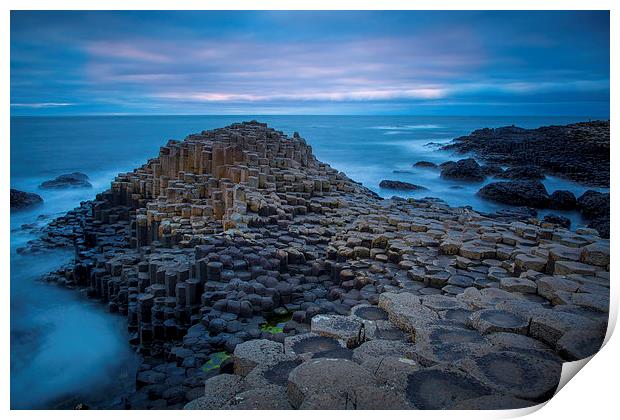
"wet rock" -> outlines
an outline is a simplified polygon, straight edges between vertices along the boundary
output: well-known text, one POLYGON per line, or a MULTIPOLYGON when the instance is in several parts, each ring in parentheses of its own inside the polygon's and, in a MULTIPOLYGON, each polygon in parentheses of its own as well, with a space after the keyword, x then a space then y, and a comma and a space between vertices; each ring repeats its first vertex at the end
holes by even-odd
POLYGON ((427 161, 419 161, 413 164, 414 167, 427 168, 437 169, 437 164, 427 161))
POLYGON ((40 184, 39 188, 44 189, 54 189, 77 188, 92 188, 92 184, 87 180, 89 179, 87 175, 79 172, 73 172, 75 173, 64 174, 60 175, 55 178, 51 180, 46 181, 40 184))
POLYGON ((443 409, 449 409, 453 407, 461 401, 469 400, 494 393, 492 390, 473 377, 448 365, 440 365, 420 370, 409 375, 408 380, 408 384, 405 392, 408 401, 420 409, 434 410, 443 409))
POLYGON ((537 208, 544 208, 548 206, 549 200, 549 196, 543 184, 538 181, 509 181, 505 182, 494 182, 485 186, 478 191, 478 195, 485 199, 511 205, 522 206, 529 206, 537 208))
POLYGON ((487 309, 485 310, 477 311, 471 315, 470 320, 472 327, 484 334, 495 332, 506 332, 522 334, 527 334, 529 327, 529 320, 513 313, 505 311, 493 309, 487 309))
POLYGON ((313 333, 308 333, 285 338, 284 348, 286 354, 297 355, 307 354, 308 353, 313 354, 333 350, 341 349, 345 347, 344 344, 333 338, 321 336, 313 333))
POLYGON ((509 352, 493 352, 478 358, 461 360, 458 366, 489 387, 500 393, 515 396, 513 397, 543 402, 552 396, 559 382, 561 371, 561 364, 545 359, 541 359, 519 353, 509 352))
POLYGON ((427 188, 417 185, 406 182, 401 181, 389 180, 382 180, 379 185, 380 188, 390 189, 403 190, 413 191, 422 190, 426 190, 427 188))
POLYGON ((552 224, 568 229, 571 225, 571 220, 566 217, 560 215, 552 214, 548 214, 543 217, 543 222, 552 224))
POLYGON ((442 165, 441 176, 443 179, 470 181, 482 181, 486 178, 480 166, 473 158, 469 158, 467 159, 462 159, 456 162, 453 162, 442 165))
POLYGON ((571 210, 575 209, 577 205, 577 201, 574 194, 572 192, 563 190, 558 190, 553 192, 550 196, 549 208, 559 210, 571 210))
POLYGON ((43 200, 38 194, 21 191, 16 189, 10 189, 10 205, 11 211, 14 211, 27 209, 43 203, 43 200))
POLYGON ((507 179, 514 180, 540 180, 545 179, 545 175, 538 167, 529 165, 523 166, 516 166, 510 167, 501 173, 496 175, 497 178, 507 179))

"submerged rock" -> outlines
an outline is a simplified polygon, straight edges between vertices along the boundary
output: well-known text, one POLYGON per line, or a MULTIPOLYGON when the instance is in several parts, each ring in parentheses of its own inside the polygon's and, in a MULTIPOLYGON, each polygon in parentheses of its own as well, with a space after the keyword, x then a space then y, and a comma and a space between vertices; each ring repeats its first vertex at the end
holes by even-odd
POLYGON ((64 174, 57 177, 51 180, 45 181, 40 184, 39 188, 44 189, 53 189, 76 188, 92 188, 92 184, 87 180, 89 179, 87 175, 80 172, 73 172, 75 173, 64 174))
POLYGON ((421 190, 427 190, 427 188, 425 187, 413 184, 407 182, 391 180, 382 180, 379 185, 382 188, 389 189, 408 190, 412 191, 421 190))
POLYGON ((540 180, 545 179, 544 173, 536 166, 527 165, 525 166, 516 166, 510 167, 504 171, 495 175, 498 178, 516 180, 540 180))
POLYGON ((574 194, 572 192, 563 190, 556 190, 550 195, 550 199, 549 208, 559 210, 571 210, 575 209, 577 205, 577 201, 574 194))
POLYGON ((426 161, 419 161, 412 165, 415 167, 426 168, 436 169, 438 166, 438 165, 432 162, 426 161))
POLYGON ((10 205, 11 211, 23 210, 43 203, 43 199, 39 195, 34 193, 26 192, 15 189, 10 189, 10 205))

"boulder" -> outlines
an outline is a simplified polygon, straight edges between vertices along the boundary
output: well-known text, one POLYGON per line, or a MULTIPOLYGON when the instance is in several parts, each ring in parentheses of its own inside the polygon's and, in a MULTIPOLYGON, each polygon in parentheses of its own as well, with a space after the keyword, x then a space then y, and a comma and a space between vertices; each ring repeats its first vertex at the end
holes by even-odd
POLYGON ((43 199, 39 195, 34 193, 26 192, 15 189, 10 189, 10 207, 11 211, 17 210, 21 210, 29 208, 43 203, 43 199))
POLYGON ((504 171, 504 170, 500 165, 494 164, 484 164, 486 165, 481 165, 481 169, 484 174, 488 176, 494 176, 501 175, 504 171))
POLYGON ((550 195, 550 199, 549 208, 559 210, 571 210, 575 209, 577 205, 577 201, 574 194, 572 192, 563 190, 556 190, 550 195))
POLYGON ((441 177, 445 179, 469 181, 482 181, 486 178, 480 166, 472 157, 467 159, 462 159, 456 162, 447 163, 442 166, 441 177))
POLYGON ((92 188, 92 184, 87 180, 89 179, 87 175, 79 172, 75 172, 73 173, 60 175, 54 179, 46 181, 40 184, 39 188, 44 189, 54 189, 77 188, 92 188))
POLYGON ((407 182, 391 180, 382 180, 379 185, 380 188, 390 189, 405 190, 411 191, 424 190, 428 190, 425 187, 413 184, 407 182))
POLYGON ((415 167, 430 168, 435 169, 439 166, 438 165, 432 162, 426 161, 419 161, 412 165, 415 167))
POLYGON ((485 186, 478 191, 478 195, 487 200, 518 206, 529 206, 537 208, 546 208, 549 203, 549 195, 544 185, 539 181, 508 181, 504 182, 494 182, 485 186))

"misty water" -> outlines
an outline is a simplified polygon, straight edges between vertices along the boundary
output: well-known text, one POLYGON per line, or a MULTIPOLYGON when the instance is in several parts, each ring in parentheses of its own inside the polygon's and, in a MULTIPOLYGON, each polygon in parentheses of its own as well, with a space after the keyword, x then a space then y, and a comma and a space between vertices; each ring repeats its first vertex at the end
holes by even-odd
MULTIPOLYGON (((474 209, 488 212, 507 207, 481 200, 475 194, 486 182, 472 183, 441 180, 438 170, 415 168, 411 165, 421 159, 438 163, 463 157, 437 150, 439 146, 479 128, 515 125, 527 128, 589 120, 597 116, 571 117, 506 117, 266 116, 151 116, 147 117, 79 117, 11 118, 11 187, 40 194, 46 203, 30 211, 11 214, 11 408, 69 408, 76 403, 85 402, 93 407, 109 407, 118 402, 123 394, 133 387, 137 358, 127 342, 126 322, 121 316, 107 313, 104 305, 86 299, 76 291, 66 290, 39 281, 41 276, 71 259, 71 251, 56 251, 34 256, 21 255, 15 251, 35 236, 23 224, 42 225, 105 190, 116 173, 130 170, 158 154, 159 147, 169 139, 183 139, 187 134, 219 127, 242 120, 257 119, 290 135, 296 130, 308 141, 317 157, 383 196, 438 197, 455 206, 471 205, 474 209), (89 174, 93 188, 61 191, 38 190, 40 182, 74 170, 89 174), (377 186, 382 179, 406 181, 429 188, 423 192, 407 193, 381 189, 377 186)), ((559 189, 570 190, 578 196, 588 188, 560 178, 548 177, 543 182, 550 192, 559 189)), ((584 224, 577 212, 558 212, 570 218, 574 228, 584 224)))

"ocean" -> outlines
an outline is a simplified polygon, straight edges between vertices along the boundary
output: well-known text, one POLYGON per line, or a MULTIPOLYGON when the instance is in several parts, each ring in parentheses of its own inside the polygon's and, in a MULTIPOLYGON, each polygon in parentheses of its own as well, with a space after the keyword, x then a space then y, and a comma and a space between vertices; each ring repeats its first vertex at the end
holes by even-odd
MULTIPOLYGON (((40 282, 39 277, 70 258, 70 252, 59 251, 45 255, 29 256, 19 254, 16 250, 34 237, 20 226, 27 224, 42 225, 105 190, 117 173, 129 171, 157 155, 159 148, 170 139, 181 140, 188 134, 224 126, 235 122, 256 119, 290 135, 296 130, 311 145, 316 156, 384 197, 390 197, 397 192, 379 188, 379 182, 384 179, 405 181, 426 187, 426 191, 396 194, 406 197, 439 197, 454 206, 470 205, 475 209, 488 212, 507 207, 482 200, 474 194, 487 182, 471 183, 441 180, 438 171, 412 167, 415 162, 422 160, 438 163, 463 158, 437 149, 453 139, 479 128, 513 125, 527 128, 599 119, 595 116, 570 117, 306 116, 99 116, 95 117, 11 117, 11 188, 39 193, 46 203, 32 210, 11 214, 11 408, 70 408, 73 403, 84 402, 93 407, 104 407, 120 402, 120 396, 133 386, 136 357, 129 348, 124 318, 105 312, 104 306, 81 297, 77 293, 40 282), (58 191, 38 190, 38 184, 57 175, 76 171, 85 172, 90 178, 94 188, 58 191)), ((588 188, 558 177, 548 177, 543 181, 549 192, 559 189, 570 190, 578 196, 588 188)), ((584 224, 577 212, 557 212, 570 218, 574 228, 584 224)))

